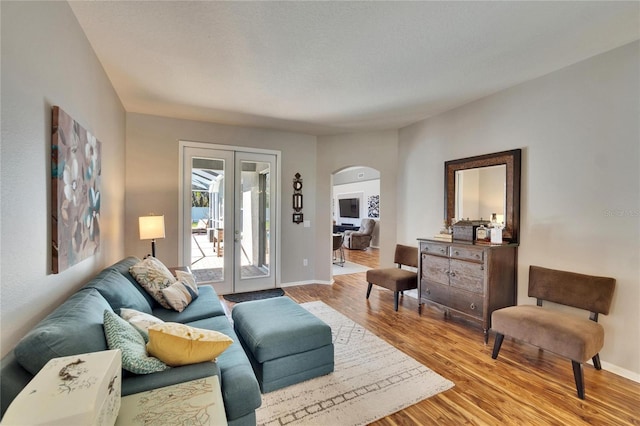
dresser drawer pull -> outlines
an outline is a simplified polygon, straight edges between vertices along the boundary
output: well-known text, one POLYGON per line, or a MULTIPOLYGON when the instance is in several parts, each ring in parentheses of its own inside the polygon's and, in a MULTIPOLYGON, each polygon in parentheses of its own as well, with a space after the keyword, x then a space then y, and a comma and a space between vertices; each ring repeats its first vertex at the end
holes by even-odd
POLYGON ((456 250, 454 253, 456 254, 454 255, 459 255, 459 251, 456 250))
POLYGON ((484 270, 485 269, 483 264, 482 266, 481 264, 480 269, 480 270, 484 270))
POLYGON ((441 247, 440 252, 444 254, 446 251, 443 247, 442 249, 441 247))
POLYGON ((476 309, 476 305, 475 303, 471 303, 470 308, 471 310, 475 310, 476 309))
POLYGON ((480 255, 476 253, 475 256, 475 258, 480 259, 480 255))
POLYGON ((453 277, 457 276, 456 275, 454 271, 450 271, 452 272, 449 272, 449 275, 453 277))

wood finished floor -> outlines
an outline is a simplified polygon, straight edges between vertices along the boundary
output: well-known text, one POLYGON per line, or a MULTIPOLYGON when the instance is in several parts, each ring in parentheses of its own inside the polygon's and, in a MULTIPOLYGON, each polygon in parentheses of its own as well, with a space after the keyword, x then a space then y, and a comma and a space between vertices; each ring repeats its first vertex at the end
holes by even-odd
MULTIPOLYGON (((402 351, 455 383, 455 387, 378 421, 373 425, 498 425, 640 425, 640 384, 603 370, 597 371, 590 365, 584 366, 586 400, 577 399, 570 361, 505 337, 498 360, 491 359, 493 340, 492 334, 488 345, 484 345, 481 328, 475 324, 454 317, 445 319, 441 311, 427 306, 419 316, 417 299, 402 297, 398 313, 393 310, 393 295, 391 291, 374 287, 369 300, 365 299, 366 288, 365 273, 335 276, 333 285, 306 285, 285 288, 286 294, 299 303, 320 300, 352 319, 402 351)), ((363 252, 346 250, 346 260, 372 267, 378 267, 378 252, 374 248, 363 252)), ((232 305, 223 300, 229 310, 232 305)))

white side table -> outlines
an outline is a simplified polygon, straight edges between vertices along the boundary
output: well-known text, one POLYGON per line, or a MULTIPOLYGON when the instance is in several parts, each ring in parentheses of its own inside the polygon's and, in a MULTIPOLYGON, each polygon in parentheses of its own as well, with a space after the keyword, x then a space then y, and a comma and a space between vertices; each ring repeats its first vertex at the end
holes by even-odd
POLYGON ((227 425, 226 417, 222 397, 219 380, 217 376, 208 377, 126 396, 121 399, 120 411, 115 426, 184 424, 197 425, 227 425))
POLYGON ((121 385, 121 350, 110 350, 51 359, 12 402, 2 420, 2 425, 97 425, 110 426, 114 424, 121 401, 120 395, 121 385))

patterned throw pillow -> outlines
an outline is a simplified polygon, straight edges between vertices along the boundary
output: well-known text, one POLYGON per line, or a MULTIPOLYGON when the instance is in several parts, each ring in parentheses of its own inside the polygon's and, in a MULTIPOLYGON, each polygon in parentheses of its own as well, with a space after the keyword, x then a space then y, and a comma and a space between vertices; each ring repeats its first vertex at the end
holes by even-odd
POLYGON ((176 270, 176 275, 178 280, 186 283, 192 287, 197 293, 197 285, 195 277, 192 273, 184 271, 178 270, 176 270))
POLYGON ((149 328, 149 342, 146 347, 149 353, 172 367, 208 361, 212 361, 232 344, 233 340, 224 334, 216 331, 196 328, 177 323, 165 322, 167 323, 154 325, 149 328))
POLYGON ((145 346, 145 343, 141 335, 133 326, 113 312, 106 310, 104 312, 104 327, 106 339, 109 349, 120 349, 122 354, 122 368, 136 374, 148 374, 166 370, 168 366, 157 358, 148 356, 145 346))
POLYGON ((136 329, 142 336, 146 344, 148 341, 148 328, 152 325, 165 322, 161 319, 149 314, 132 309, 126 308, 120 308, 120 316, 136 328, 136 329))
POLYGON ((175 278, 164 264, 156 258, 150 256, 130 267, 130 273, 143 288, 163 307, 167 309, 172 309, 164 297, 161 290, 171 285, 176 282, 175 278))
POLYGON ((181 312, 194 300, 198 297, 198 287, 192 274, 180 271, 177 271, 178 281, 170 286, 161 290, 162 293, 165 299, 174 310, 181 312))

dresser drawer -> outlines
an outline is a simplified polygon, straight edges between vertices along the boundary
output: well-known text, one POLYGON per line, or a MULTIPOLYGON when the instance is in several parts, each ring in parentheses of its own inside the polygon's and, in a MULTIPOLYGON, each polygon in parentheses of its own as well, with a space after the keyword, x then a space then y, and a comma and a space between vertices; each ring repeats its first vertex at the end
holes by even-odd
POLYGON ((426 281, 421 282, 421 298, 445 305, 449 304, 449 286, 426 281))
POLYGON ((449 257, 449 244, 443 244, 432 242, 423 242, 420 247, 423 254, 428 254, 440 256, 444 256, 449 257))
POLYGON ((454 309, 472 316, 481 318, 483 315, 483 295, 481 294, 469 292, 452 287, 449 288, 449 306, 454 309))
POLYGON ((474 262, 451 259, 450 266, 449 282, 451 286, 477 293, 483 293, 484 289, 484 264, 480 264, 474 262))
POLYGON ((423 253, 422 258, 421 279, 428 280, 447 285, 449 284, 449 259, 447 258, 429 255, 423 253))
POLYGON ((480 248, 472 247, 451 247, 451 258, 482 262, 484 261, 484 250, 480 248))

